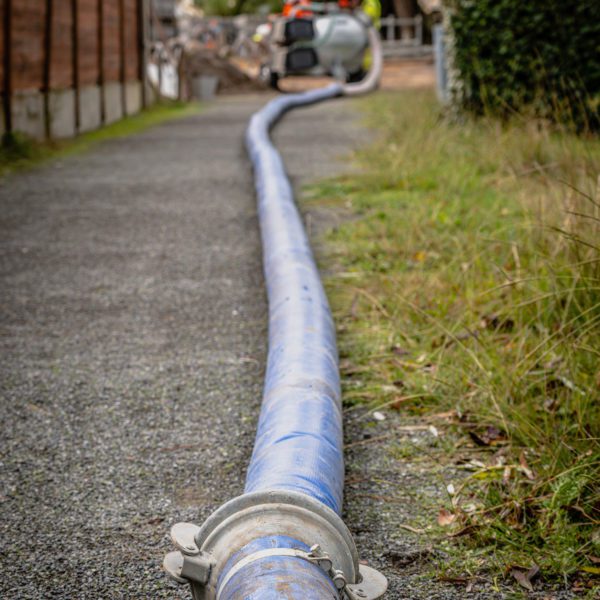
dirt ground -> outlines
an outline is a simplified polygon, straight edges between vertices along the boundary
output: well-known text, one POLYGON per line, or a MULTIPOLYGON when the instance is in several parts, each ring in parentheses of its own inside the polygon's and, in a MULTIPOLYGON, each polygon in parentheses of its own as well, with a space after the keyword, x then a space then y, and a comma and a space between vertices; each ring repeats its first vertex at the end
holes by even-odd
MULTIPOLYGON (((396 59, 385 61, 381 84, 381 89, 387 91, 433 87, 435 83, 435 73, 432 59, 396 59)), ((280 89, 285 92, 294 92, 322 87, 333 79, 321 77, 287 77, 280 82, 280 89)), ((258 66, 248 61, 237 59, 233 62, 237 67, 243 70, 253 77, 258 75, 258 66)))
POLYGON ((405 60, 385 61, 381 85, 381 89, 391 91, 395 90, 425 88, 432 88, 435 84, 435 77, 434 66, 432 60, 405 60))

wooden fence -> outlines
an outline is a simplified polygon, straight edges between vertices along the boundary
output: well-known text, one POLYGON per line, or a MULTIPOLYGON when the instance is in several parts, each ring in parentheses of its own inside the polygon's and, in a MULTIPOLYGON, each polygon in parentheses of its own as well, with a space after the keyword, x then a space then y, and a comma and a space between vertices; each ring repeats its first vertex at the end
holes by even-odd
POLYGON ((2 95, 2 120, 4 132, 23 131, 35 137, 65 137, 97 127, 137 111, 149 101, 145 83, 148 9, 147 0, 0 0, 0 47, 2 54, 0 65, 0 91, 2 95))

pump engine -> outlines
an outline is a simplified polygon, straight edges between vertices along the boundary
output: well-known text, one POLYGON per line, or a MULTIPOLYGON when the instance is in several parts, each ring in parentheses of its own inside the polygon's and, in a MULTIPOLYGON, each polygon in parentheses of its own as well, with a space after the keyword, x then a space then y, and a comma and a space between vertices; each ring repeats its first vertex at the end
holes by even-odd
POLYGON ((365 54, 369 46, 368 30, 371 25, 370 17, 358 9, 346 8, 337 3, 303 3, 274 21, 270 39, 270 61, 262 66, 260 75, 276 88, 281 77, 305 75, 314 76, 331 76, 343 82, 359 81, 364 73, 365 54))

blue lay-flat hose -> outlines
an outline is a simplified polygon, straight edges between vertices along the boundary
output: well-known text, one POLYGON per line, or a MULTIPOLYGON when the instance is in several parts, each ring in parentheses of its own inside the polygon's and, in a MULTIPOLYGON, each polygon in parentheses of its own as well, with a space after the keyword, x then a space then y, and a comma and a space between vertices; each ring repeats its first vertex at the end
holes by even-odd
POLYGON ((341 393, 334 325, 329 305, 281 157, 269 138, 269 131, 288 110, 344 95, 355 95, 371 91, 378 84, 382 70, 381 45, 376 31, 371 26, 369 36, 374 61, 367 77, 357 84, 332 84, 321 89, 276 97, 252 117, 246 133, 246 145, 254 170, 269 309, 269 346, 263 400, 252 458, 248 469, 244 494, 219 508, 201 527, 184 523, 173 527, 172 538, 180 550, 165 557, 165 568, 179 582, 191 581, 194 600, 338 600, 341 594, 350 597, 345 585, 358 582, 366 572, 372 582, 379 580, 379 591, 367 597, 360 588, 358 597, 379 598, 387 586, 384 577, 364 566, 358 576, 358 558, 351 536, 341 519, 344 475, 341 393), (319 537, 338 554, 330 559, 313 541, 319 537), (331 567, 344 563, 346 572, 331 567))
POLYGON ((328 303, 282 160, 269 138, 269 129, 287 110, 342 95, 342 85, 334 84, 325 88, 304 93, 278 97, 253 116, 247 131, 246 145, 254 167, 259 219, 263 244, 263 264, 269 304, 269 348, 263 400, 254 449, 247 476, 245 493, 276 489, 302 492, 324 503, 339 514, 341 510, 344 468, 343 464, 340 386, 334 325, 328 303))
MULTIPOLYGON (((282 160, 269 137, 269 130, 287 110, 342 95, 342 85, 333 84, 321 89, 277 97, 252 117, 246 135, 246 144, 254 169, 263 252, 263 263, 269 306, 269 346, 263 400, 254 449, 247 475, 245 493, 278 490, 300 492, 318 500, 339 514, 342 504, 344 473, 340 384, 334 325, 328 303, 282 160)), ((269 556, 250 563, 236 573, 218 593, 219 600, 273 600, 281 598, 276 589, 284 584, 291 598, 338 598, 336 590, 326 573, 302 559, 288 556, 269 556)), ((252 542, 268 548, 303 548, 306 544, 283 535, 252 542)), ((234 565, 245 555, 256 550, 245 548, 229 562, 234 565)), ((227 566, 221 576, 221 583, 227 576, 227 566)))
MULTIPOLYGON (((343 464, 341 400, 335 328, 328 302, 294 198, 293 191, 281 157, 269 137, 270 130, 287 111, 337 97, 370 91, 378 83, 381 73, 381 51, 375 51, 374 64, 366 79, 356 84, 335 83, 316 90, 277 97, 252 116, 246 134, 246 145, 254 170, 263 252, 263 263, 269 306, 269 349, 263 399, 254 449, 247 475, 245 493, 277 489, 304 493, 320 501, 340 515, 342 502, 344 469, 343 464)), ((378 36, 371 27, 368 35, 372 46, 378 43, 378 36)))

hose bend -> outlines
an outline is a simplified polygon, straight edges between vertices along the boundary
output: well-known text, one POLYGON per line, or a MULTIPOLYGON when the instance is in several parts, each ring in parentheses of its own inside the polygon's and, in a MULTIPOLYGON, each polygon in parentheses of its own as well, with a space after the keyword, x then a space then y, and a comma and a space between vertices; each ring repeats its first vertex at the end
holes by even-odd
POLYGON ((367 30, 369 45, 372 57, 372 64, 366 76, 360 82, 343 84, 343 95, 350 96, 362 95, 376 90, 380 82, 383 70, 383 55, 381 38, 378 32, 373 25, 370 25, 367 30))

